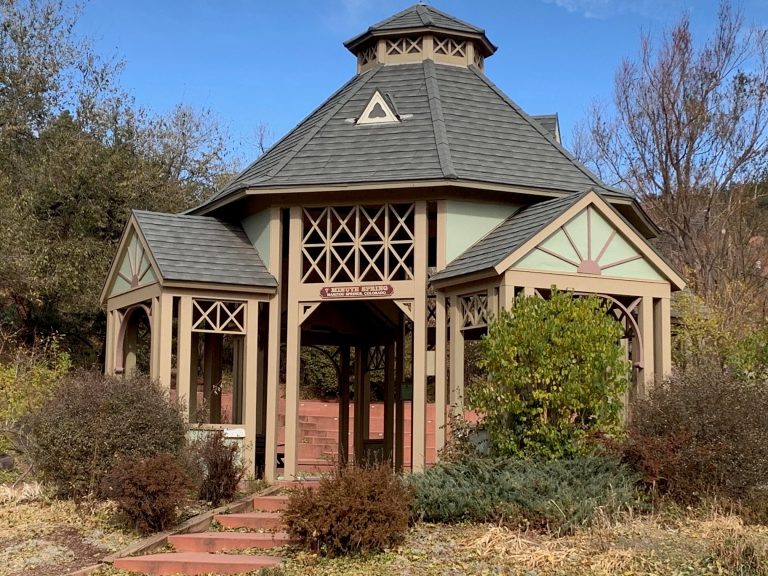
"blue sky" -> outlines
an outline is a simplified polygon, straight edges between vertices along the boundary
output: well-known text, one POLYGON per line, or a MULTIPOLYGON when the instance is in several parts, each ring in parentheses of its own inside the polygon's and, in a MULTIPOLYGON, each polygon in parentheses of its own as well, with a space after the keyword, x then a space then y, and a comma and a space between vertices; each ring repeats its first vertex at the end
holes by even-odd
MULTIPOLYGON (((355 73, 355 59, 341 44, 373 24, 413 4, 415 0, 91 0, 86 4, 77 31, 91 39, 101 55, 119 57, 126 63, 120 82, 141 106, 162 113, 180 102, 212 110, 233 137, 235 155, 245 161, 255 158, 255 127, 265 123, 273 141, 291 128, 355 73)), ((715 27, 718 4, 715 0, 434 0, 433 6, 486 29, 487 36, 500 48, 486 63, 486 74, 529 114, 559 113, 562 133, 568 143, 574 124, 583 118, 593 99, 610 100, 615 71, 623 58, 636 56, 642 31, 658 35, 669 29, 684 11, 690 15, 694 37, 705 38, 715 27)), ((743 0, 739 3, 747 22, 768 26, 768 0, 743 0)))

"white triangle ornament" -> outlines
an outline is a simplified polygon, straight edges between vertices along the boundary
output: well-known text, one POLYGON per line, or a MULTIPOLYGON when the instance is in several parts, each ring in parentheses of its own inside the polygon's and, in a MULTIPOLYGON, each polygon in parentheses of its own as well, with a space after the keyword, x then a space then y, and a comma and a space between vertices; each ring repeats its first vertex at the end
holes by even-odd
POLYGON ((399 119, 378 90, 372 96, 360 117, 355 124, 373 124, 398 123, 399 119))

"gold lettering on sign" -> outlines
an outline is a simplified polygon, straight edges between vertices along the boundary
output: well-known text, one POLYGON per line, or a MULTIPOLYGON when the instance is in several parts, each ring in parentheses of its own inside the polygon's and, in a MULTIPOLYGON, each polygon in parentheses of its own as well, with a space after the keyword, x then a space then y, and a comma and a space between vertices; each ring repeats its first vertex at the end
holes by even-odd
POLYGON ((343 298, 368 298, 389 296, 393 294, 394 290, 392 285, 386 284, 380 284, 376 285, 369 285, 326 287, 321 288, 320 293, 320 297, 324 299, 343 298))

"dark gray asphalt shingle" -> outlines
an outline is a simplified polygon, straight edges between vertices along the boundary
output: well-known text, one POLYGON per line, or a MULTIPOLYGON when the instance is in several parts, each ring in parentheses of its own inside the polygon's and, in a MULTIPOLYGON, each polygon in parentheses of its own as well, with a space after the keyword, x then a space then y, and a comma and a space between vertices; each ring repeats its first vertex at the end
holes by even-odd
POLYGON ((431 27, 437 27, 466 33, 483 34, 483 29, 443 12, 431 6, 420 4, 415 4, 392 16, 369 27, 368 32, 387 30, 394 30, 406 28, 431 27))
POLYGON ((431 277, 432 282, 473 273, 490 270, 500 263, 508 256, 575 203, 583 194, 567 196, 545 201, 526 207, 512 215, 448 264, 443 270, 436 273, 431 277))
POLYGON ((531 117, 542 126, 553 139, 559 141, 559 122, 557 114, 549 114, 545 115, 535 115, 531 117))
POLYGON ((268 272, 259 255, 240 226, 209 217, 167 214, 135 210, 134 215, 165 280, 202 282, 243 285, 268 288, 278 286, 275 278, 268 272))
POLYGON ((614 192, 572 158, 540 124, 526 114, 477 69, 438 64, 428 60, 422 63, 382 66, 356 76, 287 135, 239 175, 209 202, 216 202, 241 189, 291 186, 441 179, 454 179, 510 185, 562 192, 580 193, 589 188, 614 192), (377 89, 393 101, 402 120, 398 123, 356 125, 355 121, 377 89))

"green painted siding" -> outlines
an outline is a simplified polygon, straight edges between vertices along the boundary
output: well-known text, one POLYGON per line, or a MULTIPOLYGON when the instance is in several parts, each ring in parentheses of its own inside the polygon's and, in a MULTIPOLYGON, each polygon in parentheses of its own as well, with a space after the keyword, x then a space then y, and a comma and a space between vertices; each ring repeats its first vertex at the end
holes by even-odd
POLYGON ((575 273, 578 268, 560 259, 539 250, 534 249, 514 266, 516 268, 547 271, 575 273))
POLYGON ((664 279, 647 261, 640 259, 615 266, 607 269, 602 272, 603 276, 611 277, 632 278, 663 281, 664 279))
POLYGON ((249 239, 259 254, 264 264, 269 271, 270 267, 270 236, 269 232, 270 222, 270 210, 266 209, 249 216, 241 221, 241 225, 249 239))
POLYGON ((135 233, 131 232, 125 252, 122 256, 118 270, 119 274, 115 278, 112 288, 109 295, 114 296, 128 291, 132 289, 131 284, 122 277, 128 278, 132 278, 135 272, 139 277, 139 287, 155 283, 157 279, 148 256, 145 252, 135 233), (137 270, 133 270, 133 265, 137 265, 137 270))
POLYGON ((481 203, 447 200, 445 204, 446 214, 446 240, 445 251, 447 264, 460 255, 468 248, 519 209, 519 205, 509 204, 481 203))

